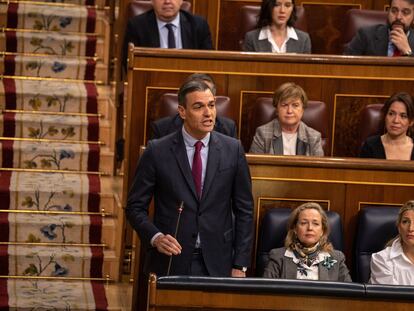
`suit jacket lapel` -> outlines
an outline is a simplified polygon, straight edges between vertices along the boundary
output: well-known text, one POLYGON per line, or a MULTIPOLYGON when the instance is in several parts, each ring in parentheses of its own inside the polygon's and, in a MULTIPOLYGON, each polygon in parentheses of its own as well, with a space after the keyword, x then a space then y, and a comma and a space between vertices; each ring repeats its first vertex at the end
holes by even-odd
POLYGON ((297 139, 296 154, 297 155, 306 155, 306 150, 307 144, 301 140, 299 139, 297 139))
POLYGON ((263 39, 265 40, 258 40, 257 42, 259 49, 257 49, 261 52, 272 52, 272 47, 270 43, 267 39, 263 39))
POLYGON ((329 276, 329 272, 327 268, 320 263, 318 266, 319 266, 319 280, 330 280, 329 276))
POLYGON ((180 21, 181 33, 182 45, 184 49, 190 49, 194 48, 194 43, 192 37, 192 26, 185 14, 180 11, 180 21))
POLYGON ((283 155, 283 141, 282 136, 278 137, 274 137, 272 141, 273 143, 273 154, 278 155, 283 155))
POLYGON ((196 192, 194 181, 192 175, 185 146, 181 131, 177 131, 176 138, 172 147, 171 148, 174 155, 177 161, 179 167, 183 175, 185 180, 192 192, 195 197, 198 198, 198 196, 196 192))
POLYGON ((285 272, 284 270, 285 275, 284 278, 289 279, 296 279, 297 277, 297 265, 293 262, 292 258, 287 257, 283 257, 284 262, 285 262, 284 268, 285 272))
POLYGON ((160 39, 158 27, 154 10, 153 10, 149 12, 148 25, 148 31, 144 31, 150 36, 147 39, 151 46, 154 47, 160 47, 160 39))
POLYGON ((220 141, 217 137, 214 132, 211 132, 210 137, 208 158, 206 170, 206 175, 204 181, 202 193, 202 200, 204 200, 212 183, 215 175, 219 167, 220 161, 220 151, 221 145, 220 141))
POLYGON ((388 54, 388 28, 385 24, 384 27, 379 28, 377 32, 376 33, 376 40, 375 38, 376 46, 375 51, 377 56, 387 56, 388 54))

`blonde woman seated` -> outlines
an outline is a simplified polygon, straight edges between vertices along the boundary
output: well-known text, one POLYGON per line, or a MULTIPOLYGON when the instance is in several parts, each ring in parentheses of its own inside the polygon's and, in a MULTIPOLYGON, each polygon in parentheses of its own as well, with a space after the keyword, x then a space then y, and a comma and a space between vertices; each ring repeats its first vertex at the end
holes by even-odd
POLYGON ((345 258, 343 253, 333 249, 332 243, 328 242, 329 229, 327 216, 319 204, 311 202, 300 205, 291 214, 288 223, 288 232, 285 241, 285 247, 271 250, 269 257, 269 261, 264 272, 264 277, 269 278, 298 279, 351 282, 351 280, 348 269, 345 263, 345 258))
POLYGON ((321 134, 301 121, 304 111, 306 108, 308 99, 306 94, 302 88, 294 83, 289 82, 281 85, 274 93, 273 104, 276 109, 276 118, 268 123, 257 128, 249 152, 252 153, 259 153, 281 155, 295 155, 324 156, 321 140, 321 134))
POLYGON ((414 199, 405 203, 400 209, 397 222, 398 232, 398 236, 388 243, 387 247, 383 250, 372 255, 371 262, 371 274, 370 283, 375 284, 408 285, 414 286, 414 199))
POLYGON ((405 92, 399 92, 392 95, 385 103, 382 109, 383 121, 385 127, 386 133, 382 135, 372 136, 367 139, 361 149, 360 157, 365 158, 394 159, 395 160, 414 160, 414 151, 412 134, 413 130, 412 127, 414 123, 414 105, 412 96, 405 92))

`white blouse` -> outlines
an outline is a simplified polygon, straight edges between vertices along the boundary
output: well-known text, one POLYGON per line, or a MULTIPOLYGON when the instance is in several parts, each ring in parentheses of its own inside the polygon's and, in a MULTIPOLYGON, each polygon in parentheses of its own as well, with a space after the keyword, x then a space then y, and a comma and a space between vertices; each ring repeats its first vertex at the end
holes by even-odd
POLYGON ((392 243, 392 245, 377 253, 372 254, 371 263, 371 274, 370 283, 373 284, 408 285, 414 285, 414 264, 406 256, 403 252, 402 246, 399 238, 392 243))
POLYGON ((293 133, 286 133, 282 131, 283 151, 283 155, 296 155, 296 151, 297 139, 298 134, 297 132, 293 133))
POLYGON ((289 39, 298 40, 298 37, 296 32, 294 28, 289 26, 287 26, 287 37, 286 39, 280 47, 276 44, 271 33, 270 26, 265 26, 260 31, 258 39, 261 40, 267 39, 270 44, 271 44, 273 54, 274 53, 286 53, 287 49, 286 48, 286 44, 289 39))

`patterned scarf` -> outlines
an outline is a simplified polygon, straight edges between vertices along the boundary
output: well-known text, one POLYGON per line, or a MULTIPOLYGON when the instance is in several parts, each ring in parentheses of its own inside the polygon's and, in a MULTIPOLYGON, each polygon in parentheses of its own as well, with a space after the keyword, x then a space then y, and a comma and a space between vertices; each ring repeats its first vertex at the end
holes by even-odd
POLYGON ((300 260, 300 264, 306 264, 309 268, 317 258, 321 250, 320 244, 319 242, 313 246, 311 247, 306 247, 303 245, 298 241, 291 245, 291 248, 296 257, 300 260))

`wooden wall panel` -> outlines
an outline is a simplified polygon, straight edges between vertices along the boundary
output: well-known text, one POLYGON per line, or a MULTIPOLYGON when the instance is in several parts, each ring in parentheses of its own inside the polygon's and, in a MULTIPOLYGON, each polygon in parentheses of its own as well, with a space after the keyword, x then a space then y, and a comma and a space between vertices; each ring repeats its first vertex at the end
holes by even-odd
POLYGON ((373 104, 384 103, 386 96, 364 95, 355 95, 337 94, 335 97, 335 119, 334 155, 339 157, 344 156, 349 156, 358 157, 360 148, 355 137, 358 137, 358 127, 360 123, 359 116, 361 111, 366 105, 373 104))
POLYGON ((312 53, 317 54, 342 54, 342 45, 341 34, 343 33, 345 26, 345 15, 348 10, 356 8, 356 9, 360 9, 362 5, 356 4, 336 3, 322 3, 314 2, 310 3, 304 2, 302 4, 305 9, 308 26, 308 31, 311 38, 312 46, 312 53))

